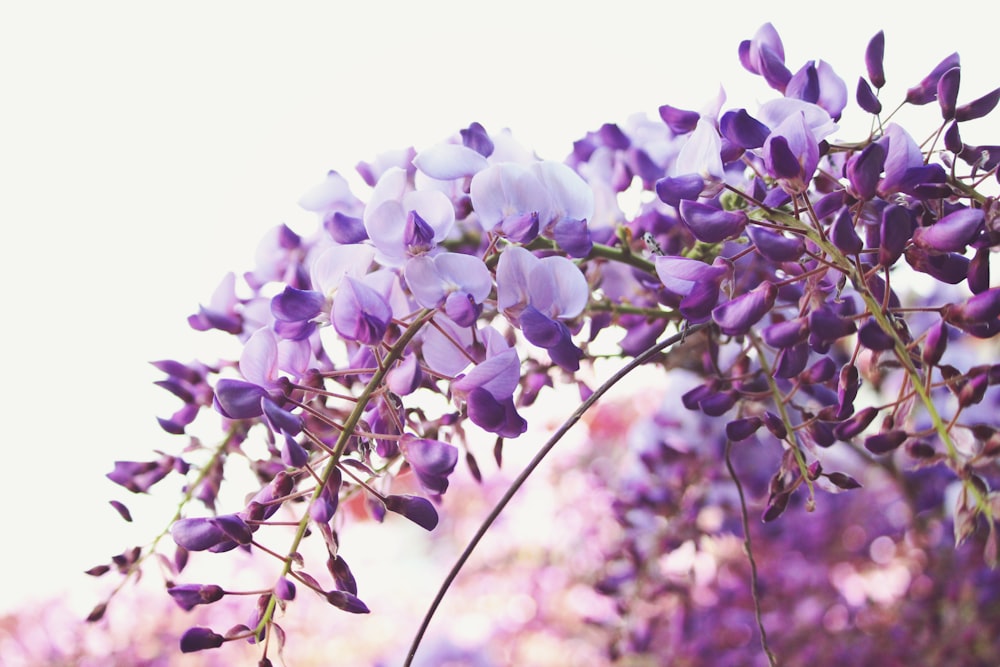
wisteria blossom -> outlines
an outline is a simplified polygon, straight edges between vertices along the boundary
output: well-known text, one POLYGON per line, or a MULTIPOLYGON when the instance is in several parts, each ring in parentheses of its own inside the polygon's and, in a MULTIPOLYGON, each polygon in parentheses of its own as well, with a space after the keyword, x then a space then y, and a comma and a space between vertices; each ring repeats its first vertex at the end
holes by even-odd
MULTIPOLYGON (((440 591, 439 600, 497 516, 566 432, 619 380, 641 372, 643 390, 587 419, 580 464, 554 483, 560 501, 536 510, 552 528, 552 560, 515 581, 524 618, 483 641, 512 657, 511 636, 531 636, 534 617, 551 632, 586 637, 579 664, 917 664, 997 664, 995 567, 1000 563, 1000 431, 997 427, 1000 313, 995 257, 1000 244, 999 147, 964 143, 965 128, 995 111, 1000 91, 964 91, 958 54, 945 57, 924 79, 905 89, 901 105, 938 105, 934 127, 903 126, 890 109, 885 33, 877 32, 857 61, 864 71, 852 86, 822 58, 794 64, 774 25, 766 24, 738 46, 734 57, 773 92, 770 100, 730 100, 723 90, 698 111, 662 104, 655 119, 640 115, 587 132, 564 161, 540 158, 505 132, 474 122, 433 146, 389 152, 357 167, 368 191, 356 195, 341 172, 331 171, 299 200, 317 219, 312 235, 277 226, 260 243, 252 270, 229 273, 187 324, 233 336, 242 351, 231 360, 155 362, 164 388, 183 405, 159 423, 179 445, 141 461, 119 460, 106 477, 133 494, 159 492, 164 479, 184 479, 178 513, 151 544, 128 549, 87 573, 137 578, 156 561, 173 604, 193 617, 175 641, 183 654, 252 645, 262 666, 280 659, 285 646, 319 639, 290 623, 305 599, 353 616, 379 612, 347 562, 360 522, 384 523, 386 534, 407 523, 437 535, 483 490, 497 487, 479 461, 536 458, 510 484, 440 591), (190 574, 189 560, 238 558, 260 565, 260 583, 243 587, 235 571, 210 581, 190 574), (872 130, 859 136, 841 137, 844 117, 861 113, 872 130), (555 540, 566 525, 576 530, 570 556, 555 540), (580 407, 552 426, 569 395, 580 407), (618 195, 638 190, 635 209, 626 211, 618 195), (550 605, 576 610, 570 619, 550 605)), ((422 664, 502 664, 483 651, 475 659, 442 639, 422 664)), ((502 546, 492 561, 507 561, 526 525, 512 520, 502 546)), ((403 659, 412 664, 437 605, 435 601, 403 659)), ((89 615, 98 622, 121 585, 89 615)), ((115 499, 116 512, 131 520, 128 506, 115 499)))

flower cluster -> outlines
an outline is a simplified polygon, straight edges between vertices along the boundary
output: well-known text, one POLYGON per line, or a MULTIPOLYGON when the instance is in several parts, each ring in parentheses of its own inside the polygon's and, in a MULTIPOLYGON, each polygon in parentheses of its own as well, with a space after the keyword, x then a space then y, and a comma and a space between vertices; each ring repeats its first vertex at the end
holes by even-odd
MULTIPOLYGON (((815 490, 850 490, 861 484, 838 468, 844 451, 860 452, 872 466, 895 467, 898 460, 949 471, 958 484, 951 510, 958 543, 984 529, 986 560, 996 563, 1000 498, 993 490, 1000 436, 990 411, 1000 364, 983 362, 967 343, 1000 334, 1000 287, 991 286, 991 258, 1000 242, 1000 208, 994 195, 1000 147, 964 144, 960 127, 990 114, 1000 100, 1000 89, 959 105, 960 60, 953 54, 907 92, 901 105, 937 104, 943 122, 921 143, 882 109, 884 35, 870 40, 854 100, 873 119, 870 135, 849 143, 834 138, 850 97, 847 84, 822 60, 789 70, 779 35, 769 23, 738 48, 742 65, 774 89, 775 97, 756 108, 726 108, 723 94, 698 111, 663 105, 656 120, 640 116, 587 134, 564 162, 538 159, 505 132, 491 133, 476 122, 435 147, 389 154, 357 168, 370 189, 364 200, 334 171, 299 200, 318 222, 310 236, 281 225, 262 240, 253 271, 227 275, 208 304, 188 320, 192 328, 229 334, 241 342, 240 358, 213 363, 161 361, 162 385, 183 403, 161 426, 184 437, 198 420, 218 419, 223 434, 214 448, 191 436, 182 452, 148 461, 118 461, 109 477, 134 493, 144 493, 172 473, 186 477, 184 503, 169 532, 176 548, 162 558, 171 597, 187 611, 241 593, 254 597, 245 617, 223 633, 196 625, 181 636, 181 651, 197 651, 240 639, 263 644, 263 665, 272 643, 281 644, 280 611, 305 592, 349 613, 369 612, 339 545, 343 526, 366 515, 380 522, 391 512, 431 531, 438 524, 437 506, 461 457, 479 478, 474 433, 495 437, 494 456, 528 429, 522 411, 558 381, 592 391, 583 379, 610 335, 622 360, 640 356, 666 334, 694 326, 679 350, 650 357, 665 377, 694 372, 699 380, 681 397, 685 409, 723 427, 728 441, 767 440, 775 445, 764 486, 764 521, 774 521, 801 496, 809 509, 823 505, 815 490), (237 549, 275 560, 273 579, 262 589, 232 592, 225 584, 177 583, 192 551, 225 552, 237 549), (247 461, 259 484, 240 507, 220 508, 219 498, 239 461, 247 461), (322 555, 307 559, 303 540, 317 533, 322 555), (624 211, 624 191, 641 191, 639 210, 624 211)), ((161 547, 128 550, 112 564, 128 576, 161 547)), ((687 482, 664 475, 658 494, 680 493, 687 482)))

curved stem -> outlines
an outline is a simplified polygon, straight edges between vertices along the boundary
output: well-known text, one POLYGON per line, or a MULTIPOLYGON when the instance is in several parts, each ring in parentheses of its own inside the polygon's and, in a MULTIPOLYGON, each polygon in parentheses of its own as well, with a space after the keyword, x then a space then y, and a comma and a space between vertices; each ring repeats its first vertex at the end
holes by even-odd
POLYGON ((408 651, 403 667, 410 667, 430 622, 448 590, 476 547, 513 497, 546 456, 585 412, 611 388, 639 366, 645 363, 664 350, 682 341, 686 336, 706 327, 707 323, 688 325, 684 330, 647 349, 619 370, 588 397, 553 434, 514 481, 484 520, 444 580, 424 617, 408 651))

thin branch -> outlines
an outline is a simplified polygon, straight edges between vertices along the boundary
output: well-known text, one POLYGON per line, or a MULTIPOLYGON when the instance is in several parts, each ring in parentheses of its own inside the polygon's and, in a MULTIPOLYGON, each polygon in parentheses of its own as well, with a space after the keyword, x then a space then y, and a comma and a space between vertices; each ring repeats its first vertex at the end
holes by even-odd
POLYGON ((664 350, 680 342, 687 336, 706 327, 708 323, 701 323, 687 326, 684 330, 647 349, 624 366, 598 388, 585 400, 578 407, 542 447, 514 481, 484 520, 444 580, 426 613, 408 651, 404 667, 410 667, 430 622, 451 585, 479 543, 519 489, 547 455, 584 413, 612 387, 638 367, 650 360, 664 350))

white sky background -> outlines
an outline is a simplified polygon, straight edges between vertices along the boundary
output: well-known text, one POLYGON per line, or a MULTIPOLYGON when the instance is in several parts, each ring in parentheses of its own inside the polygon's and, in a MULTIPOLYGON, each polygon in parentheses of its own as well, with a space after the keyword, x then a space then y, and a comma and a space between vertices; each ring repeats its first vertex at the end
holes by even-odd
MULTIPOLYGON (((5 462, 0 494, 5 513, 0 554, 0 609, 73 586, 89 607, 99 589, 80 572, 158 531, 156 522, 127 529, 105 501, 113 496, 134 503, 103 477, 116 458, 145 460, 156 447, 175 452, 181 441, 160 431, 154 417, 171 413, 177 402, 150 384, 161 376, 146 362, 164 357, 190 361, 206 337, 190 332, 184 319, 208 298, 225 271, 251 269, 258 238, 276 223, 307 230, 313 219, 295 207, 299 196, 332 169, 344 172, 388 149, 429 146, 478 120, 490 131, 506 127, 543 157, 561 159, 584 132, 666 104, 698 110, 724 84, 731 108, 770 98, 767 87, 739 66, 736 47, 768 19, 779 29, 792 71, 808 59, 826 59, 847 83, 853 99, 868 40, 879 28, 886 30, 887 108, 949 53, 959 50, 963 63, 961 103, 997 87, 994 15, 972 2, 943 8, 937 3, 843 2, 811 5, 799 2, 731 3, 618 2, 586 4, 518 0, 499 3, 452 2, 284 3, 234 2, 8 2, 0 12, 0 214, 3 227, 0 264, 5 292, 2 407, 5 462)), ((962 136, 985 144, 1000 141, 996 118, 971 125, 962 136)))

